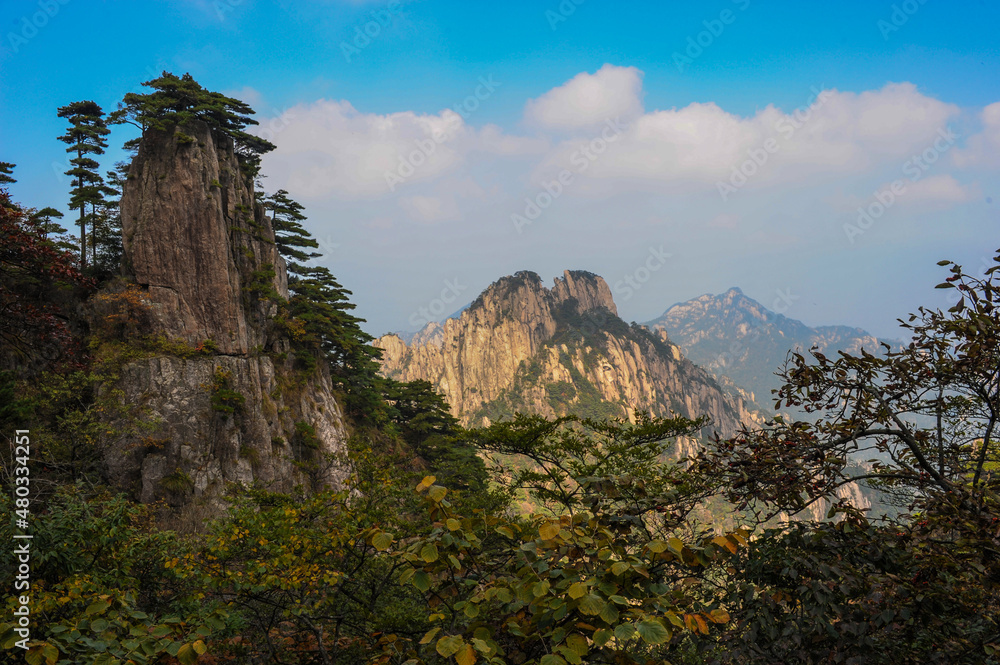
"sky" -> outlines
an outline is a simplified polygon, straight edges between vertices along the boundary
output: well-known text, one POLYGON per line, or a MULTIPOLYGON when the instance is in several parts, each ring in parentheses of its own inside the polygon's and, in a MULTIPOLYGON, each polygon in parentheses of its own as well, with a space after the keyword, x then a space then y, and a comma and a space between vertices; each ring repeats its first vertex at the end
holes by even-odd
MULTIPOLYGON (((204 86, 245 100, 257 110, 259 133, 278 146, 262 163, 266 191, 284 188, 307 208, 307 227, 320 242, 321 259, 353 294, 369 333, 411 330, 456 311, 501 276, 532 269, 548 283, 566 269, 590 270, 608 280, 622 318, 643 322, 656 318, 673 303, 736 286, 764 305, 812 325, 843 324, 898 338, 897 320, 921 306, 946 307, 945 292, 932 289, 945 275, 935 262, 950 258, 979 273, 1000 246, 1000 39, 1000 3, 983 0, 846 1, 835 3, 747 0, 632 2, 601 0, 458 2, 439 0, 303 1, 281 0, 4 0, 0 9, 0 159, 17 164, 11 195, 26 206, 67 208, 69 183, 58 106, 90 98, 110 112, 123 95, 163 71, 189 73, 204 86)), ((101 167, 111 169, 129 132, 116 127, 101 167)))

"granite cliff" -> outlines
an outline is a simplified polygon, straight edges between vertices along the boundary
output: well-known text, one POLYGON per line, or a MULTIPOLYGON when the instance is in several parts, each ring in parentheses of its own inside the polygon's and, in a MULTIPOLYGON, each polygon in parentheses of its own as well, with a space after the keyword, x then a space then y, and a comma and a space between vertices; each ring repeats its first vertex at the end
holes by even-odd
POLYGON ((288 297, 286 266, 275 245, 272 225, 260 206, 231 139, 198 121, 165 132, 148 130, 131 165, 121 202, 125 282, 138 291, 148 318, 142 335, 163 340, 164 353, 149 353, 122 366, 118 383, 105 389, 120 391, 126 404, 139 408, 146 423, 142 436, 127 437, 106 448, 104 454, 112 482, 143 502, 163 501, 169 507, 165 518, 182 528, 197 528, 203 518, 219 514, 226 507, 222 497, 230 483, 265 486, 276 491, 288 491, 295 485, 335 485, 343 478, 344 466, 331 460, 343 452, 348 429, 324 365, 307 374, 293 369, 289 341, 276 321, 280 301, 288 297))
POLYGON ((427 379, 446 397, 455 415, 466 425, 484 424, 519 411, 551 416, 566 414, 631 417, 636 408, 660 416, 711 417, 711 428, 725 435, 733 433, 741 422, 755 418, 738 395, 723 390, 708 374, 686 359, 666 335, 621 321, 607 284, 601 277, 583 271, 567 271, 547 289, 538 275, 527 271, 500 279, 484 291, 459 317, 426 326, 407 343, 396 335, 385 335, 375 342, 383 351, 383 374, 399 380, 427 379))

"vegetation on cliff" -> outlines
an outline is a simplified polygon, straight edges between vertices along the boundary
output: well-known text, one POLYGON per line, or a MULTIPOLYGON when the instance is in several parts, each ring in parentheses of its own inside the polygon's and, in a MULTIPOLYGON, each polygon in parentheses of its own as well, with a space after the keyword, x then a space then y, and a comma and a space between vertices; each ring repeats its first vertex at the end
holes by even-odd
MULTIPOLYGON (((982 278, 951 264, 942 288, 957 289, 961 300, 947 312, 921 310, 905 324, 913 341, 886 354, 796 355, 784 370, 780 401, 814 412, 809 423, 776 419, 719 437, 703 450, 673 456, 677 440, 703 430, 698 417, 605 418, 520 416, 465 430, 429 382, 388 380, 378 374, 378 354, 351 313, 350 295, 325 268, 310 265, 303 210, 284 191, 264 200, 279 217, 274 242, 283 254, 267 265, 247 251, 234 259, 249 276, 239 302, 266 323, 265 345, 219 360, 219 340, 191 340, 155 335, 149 285, 103 275, 52 239, 41 217, 11 201, 5 187, 0 193, 0 428, 31 430, 32 632, 25 657, 30 665, 252 663, 427 665, 629 663, 997 663, 1000 659, 1000 510, 995 429, 1000 416, 1000 253, 982 278), (143 399, 127 399, 121 377, 154 360, 170 371, 186 362, 206 371, 201 393, 217 434, 249 414, 308 401, 311 381, 327 372, 350 415, 349 472, 337 485, 306 482, 280 493, 262 482, 230 487, 228 509, 190 534, 162 528, 163 503, 190 499, 195 480, 182 468, 167 469, 170 486, 162 502, 146 505, 115 492, 114 466, 100 450, 112 440, 128 443, 152 460, 165 445, 143 399), (869 450, 881 454, 868 475, 910 507, 896 519, 876 521, 841 501, 825 521, 773 526, 774 515, 800 511, 851 481, 848 456, 869 450), (225 368, 264 357, 287 370, 268 395, 244 392, 245 378, 225 368), (746 508, 746 521, 727 530, 699 519, 695 507, 715 496, 746 508), (499 455, 520 461, 508 467, 486 466, 481 458, 499 455), (513 500, 523 491, 539 508, 518 512, 513 500), (279 274, 286 259, 291 267, 286 299, 279 274)), ((150 98, 128 97, 125 114, 175 142, 183 129, 218 132, 242 144, 251 167, 264 147, 243 135, 250 108, 167 74, 150 98)), ((273 450, 317 451, 321 434, 313 423, 297 419, 273 450)), ((0 624, 0 647, 20 656, 13 596, 6 596, 0 624)), ((0 511, 28 513, 13 495, 25 476, 7 471, 1 479, 0 511)), ((570 273, 559 287, 591 308, 603 296, 570 273)), ((588 390, 573 374, 548 392, 566 403, 588 390)), ((640 329, 626 329, 627 339, 672 354, 665 342, 640 329)), ((570 346, 575 308, 546 334, 570 346)), ((5 548, 0 583, 13 589, 15 554, 5 548)), ((243 228, 267 238, 265 219, 249 209, 243 228)), ((249 441, 235 453, 250 467, 261 462, 249 441)), ((0 539, 11 540, 14 523, 0 522, 0 539)), ((511 287, 534 288, 531 275, 521 275, 511 287)), ((2 164, 3 185, 13 184, 12 165, 2 164)), ((4 470, 12 469, 11 449, 0 450, 4 470)), ((298 465, 328 461, 302 455, 298 465)), ((238 175, 252 186, 252 168, 238 175)), ((581 367, 600 361, 584 353, 581 367)))

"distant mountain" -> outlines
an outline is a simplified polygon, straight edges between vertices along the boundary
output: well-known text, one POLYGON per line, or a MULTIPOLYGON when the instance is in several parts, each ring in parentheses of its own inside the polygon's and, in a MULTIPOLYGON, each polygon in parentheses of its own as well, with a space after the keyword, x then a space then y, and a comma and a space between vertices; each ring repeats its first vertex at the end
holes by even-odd
POLYGON ((763 407, 772 408, 771 390, 780 387, 781 381, 775 374, 784 364, 790 350, 805 352, 814 346, 826 355, 833 355, 840 350, 856 354, 863 348, 871 352, 877 352, 882 341, 897 346, 897 340, 881 340, 861 329, 844 326, 810 327, 801 322, 770 310, 746 295, 737 287, 719 295, 705 295, 671 306, 661 317, 645 324, 651 328, 665 331, 670 339, 680 347, 686 356, 724 381, 723 376, 753 394, 753 399, 763 407))
POLYGON ((714 428, 726 436, 756 416, 736 392, 724 389, 706 372, 691 362, 664 335, 620 319, 608 285, 600 276, 580 271, 567 271, 547 289, 537 274, 525 271, 496 281, 455 318, 429 324, 409 341, 395 335, 384 335, 374 343, 383 349, 383 373, 399 380, 428 379, 447 399, 455 414, 464 424, 479 425, 512 415, 516 411, 546 415, 631 416, 636 408, 658 415, 711 416, 714 428))

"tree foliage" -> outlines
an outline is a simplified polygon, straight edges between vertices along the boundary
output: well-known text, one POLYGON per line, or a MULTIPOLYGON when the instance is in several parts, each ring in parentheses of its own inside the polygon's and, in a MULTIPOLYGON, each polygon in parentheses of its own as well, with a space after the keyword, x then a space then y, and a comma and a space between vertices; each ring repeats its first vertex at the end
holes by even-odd
POLYGON ((249 126, 259 124, 251 116, 255 113, 247 103, 203 88, 188 73, 180 77, 165 71, 159 77, 142 83, 143 87, 151 88, 153 93, 127 93, 116 111, 112 112, 109 117, 111 124, 128 122, 140 128, 144 135, 147 130, 164 131, 197 120, 204 122, 213 129, 231 138, 234 142, 237 153, 242 156, 251 180, 259 172, 260 156, 272 150, 276 147, 268 141, 243 131, 249 126))
POLYGON ((105 186, 103 179, 98 171, 99 163, 89 155, 102 155, 107 145, 106 137, 110 132, 104 118, 104 113, 100 106, 92 101, 78 101, 59 108, 57 116, 69 120, 70 126, 66 132, 57 138, 67 144, 66 152, 77 154, 70 162, 72 166, 65 174, 73 177, 70 204, 70 210, 80 210, 77 223, 80 228, 80 263, 82 267, 87 267, 87 224, 93 224, 97 216, 97 207, 103 203, 105 195, 113 192, 105 186), (90 212, 86 212, 89 204, 90 212))

